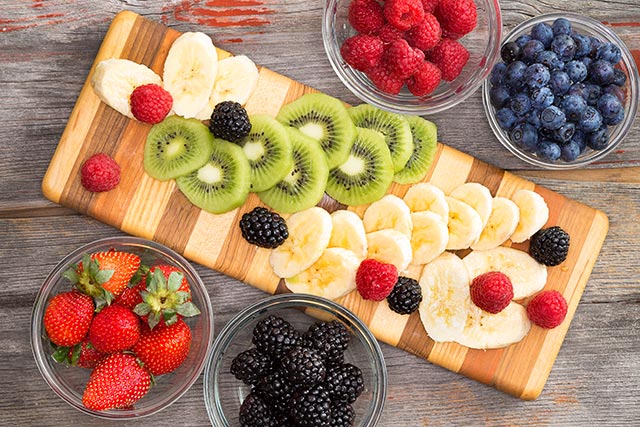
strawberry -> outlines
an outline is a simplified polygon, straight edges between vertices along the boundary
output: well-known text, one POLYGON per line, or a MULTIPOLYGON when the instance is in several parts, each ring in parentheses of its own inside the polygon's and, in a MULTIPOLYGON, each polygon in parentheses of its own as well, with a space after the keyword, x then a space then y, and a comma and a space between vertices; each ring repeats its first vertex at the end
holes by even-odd
POLYGON ((51 342, 58 346, 69 347, 80 343, 87 333, 91 324, 94 312, 94 305, 92 299, 88 296, 76 291, 71 291, 55 295, 49 303, 45 311, 43 322, 46 332, 51 342))
POLYGON ((128 287, 124 289, 122 293, 114 300, 114 304, 121 305, 133 310, 137 304, 143 302, 140 292, 144 290, 147 284, 142 281, 132 287, 128 287))
POLYGON ((134 347, 133 350, 144 366, 152 375, 160 375, 171 372, 180 366, 184 361, 189 353, 192 337, 190 328, 182 319, 178 319, 176 322, 169 326, 161 324, 152 330, 147 325, 143 325, 141 337, 134 347))
POLYGON ((53 356, 56 361, 61 362, 65 362, 73 366, 76 366, 88 369, 93 369, 101 361, 105 354, 99 351, 92 346, 87 337, 85 337, 82 342, 70 348, 66 347, 60 347, 53 356))
POLYGON ((83 405, 90 410, 100 411, 115 408, 124 408, 132 405, 147 393, 151 385, 151 375, 143 368, 139 364, 133 355, 120 353, 115 353, 107 356, 99 363, 91 374, 83 394, 83 405))
POLYGON ((141 328, 139 319, 132 310, 121 305, 113 304, 102 309, 94 318, 89 329, 89 341, 97 350, 106 353, 112 353, 128 349, 134 346, 140 337, 141 328))

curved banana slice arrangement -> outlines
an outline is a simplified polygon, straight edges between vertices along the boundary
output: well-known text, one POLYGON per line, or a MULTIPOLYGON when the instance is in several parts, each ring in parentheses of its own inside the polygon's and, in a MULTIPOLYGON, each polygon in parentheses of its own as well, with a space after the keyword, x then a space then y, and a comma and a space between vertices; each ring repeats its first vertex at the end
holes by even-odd
POLYGON ((480 236, 483 229, 482 225, 482 221, 477 211, 467 204, 457 199, 446 196, 445 199, 449 207, 448 224, 449 237, 446 250, 459 250, 468 248, 477 241, 480 236))
POLYGON ((445 251, 448 242, 449 236, 447 225, 438 214, 430 211, 425 211, 421 212, 415 212, 411 214, 411 220, 413 224, 413 230, 411 238, 411 244, 413 252, 413 264, 420 265, 429 263, 445 251))
POLYGON ((374 202, 367 208, 363 216, 363 222, 365 230, 368 233, 386 229, 394 229, 410 237, 411 237, 413 227, 409 208, 405 202, 397 196, 389 194, 374 202))
POLYGON ((516 243, 522 242, 528 239, 545 225, 549 217, 549 209, 543 197, 537 193, 530 190, 522 189, 515 192, 511 199, 518 207, 520 212, 520 220, 514 232, 511 236, 511 240, 516 243))
POLYGON ((385 229, 366 234, 367 239, 368 249, 367 257, 378 261, 395 265, 399 273, 404 271, 412 261, 412 249, 409 237, 405 234, 393 229, 385 229))
POLYGON ((337 247, 347 249, 351 251, 361 259, 365 258, 367 254, 367 240, 364 226, 362 221, 356 213, 346 210, 339 210, 332 213, 331 217, 333 228, 329 243, 329 247, 337 247))
POLYGON ((482 226, 485 227, 488 221, 492 211, 493 202, 493 198, 488 188, 481 184, 473 182, 469 182, 461 185, 456 188, 450 193, 450 197, 452 197, 466 203, 477 211, 482 221, 482 226))
POLYGON ((441 216, 446 223, 448 220, 449 206, 446 201, 444 192, 440 188, 428 183, 420 183, 409 188, 403 199, 409 208, 411 212, 431 211, 441 216))
POLYGON ((524 307, 517 303, 511 302, 505 309, 498 313, 492 314, 481 309, 468 299, 467 304, 467 320, 461 334, 455 341, 467 347, 480 349, 501 348, 519 342, 528 334, 531 327, 531 322, 527 316, 527 311, 524 307))
POLYGON ((509 199, 501 197, 497 197, 493 199, 493 205, 491 214, 477 242, 471 245, 471 249, 479 251, 492 249, 497 247, 509 239, 515 230, 519 222, 520 215, 520 211, 517 205, 509 199))

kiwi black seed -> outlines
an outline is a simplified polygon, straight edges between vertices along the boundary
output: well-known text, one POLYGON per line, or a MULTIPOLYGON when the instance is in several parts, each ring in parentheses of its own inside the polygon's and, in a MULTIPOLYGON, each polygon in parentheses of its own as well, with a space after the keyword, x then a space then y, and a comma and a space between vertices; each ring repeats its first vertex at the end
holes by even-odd
POLYGON ((198 169, 186 175, 181 176, 176 179, 176 183, 181 192, 196 206, 208 212, 217 214, 227 212, 243 204, 249 192, 250 176, 250 168, 249 163, 242 149, 236 144, 220 139, 213 139, 213 151, 204 165, 198 169))
POLYGON ((421 181, 426 175, 434 159, 437 147, 437 128, 435 124, 418 116, 406 116, 406 119, 409 123, 413 139, 414 149, 409 159, 402 170, 398 172, 394 175, 394 181, 401 184, 409 184, 421 181))
POLYGON ((296 100, 284 106, 280 111, 277 118, 281 123, 296 128, 306 135, 318 141, 327 159, 327 164, 330 169, 337 166, 345 161, 353 144, 355 133, 355 127, 344 104, 340 100, 321 93, 314 93, 304 95, 296 100))
POLYGON ((394 167, 394 172, 399 172, 405 165, 409 159, 413 150, 413 140, 409 124, 405 118, 401 115, 384 111, 367 104, 362 104, 348 110, 355 125, 359 127, 370 129, 380 132, 384 137, 386 143, 389 148, 394 167))
POLYGON ((338 167, 330 170, 326 190, 327 194, 342 204, 354 206, 370 203, 381 198, 387 191, 392 181, 394 173, 390 151, 382 135, 377 131, 361 128, 357 128, 355 141, 347 161, 338 167))
POLYGON ((329 171, 325 157, 322 153, 322 149, 317 141, 308 137, 296 129, 287 128, 292 147, 293 159, 293 166, 288 172, 284 179, 268 190, 258 193, 259 198, 271 208, 281 213, 294 213, 315 206, 323 198, 329 171))
POLYGON ((157 179, 164 181, 192 172, 205 164, 213 149, 213 137, 206 126, 197 119, 187 119, 174 115, 166 118, 161 122, 152 126, 145 143, 143 165, 147 174, 157 179))

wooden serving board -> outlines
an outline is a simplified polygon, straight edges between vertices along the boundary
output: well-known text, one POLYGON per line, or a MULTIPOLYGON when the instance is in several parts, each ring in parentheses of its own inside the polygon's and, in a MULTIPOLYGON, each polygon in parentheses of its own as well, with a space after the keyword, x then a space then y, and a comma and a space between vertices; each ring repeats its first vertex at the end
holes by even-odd
MULTIPOLYGON (((88 78, 82 90, 42 183, 44 195, 50 200, 88 215, 133 235, 155 240, 176 250, 189 259, 238 279, 269 293, 288 292, 283 282, 273 274, 268 261, 270 251, 249 244, 242 238, 237 224, 242 214, 261 203, 253 194, 241 208, 222 215, 211 214, 194 207, 177 189, 173 181, 160 182, 145 174, 142 165, 144 144, 150 126, 127 118, 101 102, 92 90, 88 78), (79 168, 86 159, 96 152, 107 152, 122 166, 121 181, 117 188, 105 193, 89 193, 80 184, 79 168)), ((602 213, 439 143, 434 163, 425 179, 447 192, 467 181, 483 183, 496 196, 510 197, 518 188, 532 189, 544 197, 550 208, 549 225, 559 225, 571 235, 571 246, 568 258, 561 266, 550 268, 546 289, 555 289, 563 293, 569 304, 567 319, 559 328, 548 331, 534 326, 524 341, 506 348, 486 351, 469 349, 454 343, 435 343, 427 336, 417 313, 405 317, 391 312, 386 304, 363 301, 355 291, 338 301, 358 315, 381 341, 406 350, 439 365, 524 399, 535 399, 542 390, 573 316, 608 229, 608 218, 602 213)), ((109 58, 125 58, 145 64, 161 75, 165 58, 172 42, 179 36, 178 32, 129 12, 120 12, 113 21, 95 60, 91 73, 99 61, 109 58)), ((261 67, 257 89, 245 107, 250 114, 263 113, 276 115, 282 105, 315 90, 261 67)), ((390 192, 402 197, 410 186, 393 184, 390 192)), ((331 211, 339 206, 326 197, 321 205, 331 211)), ((351 208, 361 215, 366 206, 351 208)), ((220 57, 229 56, 227 52, 219 51, 220 57)), ((526 250, 526 243, 517 247, 526 250)))

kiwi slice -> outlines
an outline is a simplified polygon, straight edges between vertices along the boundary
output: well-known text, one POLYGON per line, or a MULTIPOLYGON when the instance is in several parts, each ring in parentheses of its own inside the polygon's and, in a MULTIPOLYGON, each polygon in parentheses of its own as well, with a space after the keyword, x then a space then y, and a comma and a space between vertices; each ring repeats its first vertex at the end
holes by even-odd
POLYGON ((282 124, 296 128, 306 135, 318 141, 327 159, 327 164, 330 169, 335 167, 344 162, 347 158, 352 145, 355 134, 355 127, 344 104, 338 99, 319 93, 305 94, 296 100, 284 106, 276 117, 282 124))
POLYGON ((259 198, 271 208, 281 213, 294 213, 315 206, 323 198, 329 171, 323 151, 318 142, 295 129, 288 128, 289 137, 292 146, 293 160, 293 166, 287 173, 284 179, 268 190, 258 193, 259 198))
POLYGON ((220 139, 213 139, 213 151, 204 165, 195 171, 177 178, 176 183, 181 192, 196 206, 206 211, 217 214, 227 212, 243 204, 249 192, 251 170, 247 159, 241 147, 233 143, 220 139))
POLYGON ((251 131, 247 136, 236 143, 241 146, 251 166, 250 191, 257 192, 267 190, 283 179, 293 165, 291 145, 286 127, 269 115, 254 115, 250 117, 251 131))
POLYGON ((433 161, 437 146, 437 128, 435 124, 418 116, 406 116, 405 118, 409 123, 413 139, 413 151, 409 159, 402 170, 398 172, 394 175, 394 181, 401 184, 407 184, 419 182, 425 177, 433 161))
POLYGON ((160 123, 153 125, 147 137, 144 149, 144 158, 143 163, 146 173, 154 178, 164 181, 192 172, 205 164, 211 155, 214 137, 205 125, 197 119, 187 119, 174 115, 166 118, 160 123))
POLYGON ((385 141, 389 148, 394 168, 394 172, 399 172, 405 165, 409 159, 413 150, 413 140, 409 124, 403 116, 385 111, 379 109, 367 104, 362 104, 348 110, 356 126, 371 129, 379 132, 384 136, 385 141))
POLYGON ((361 128, 357 128, 355 141, 347 161, 338 167, 330 171, 326 189, 327 193, 338 202, 346 205, 355 206, 370 203, 383 197, 390 185, 394 176, 391 154, 383 136, 377 131, 361 128))

